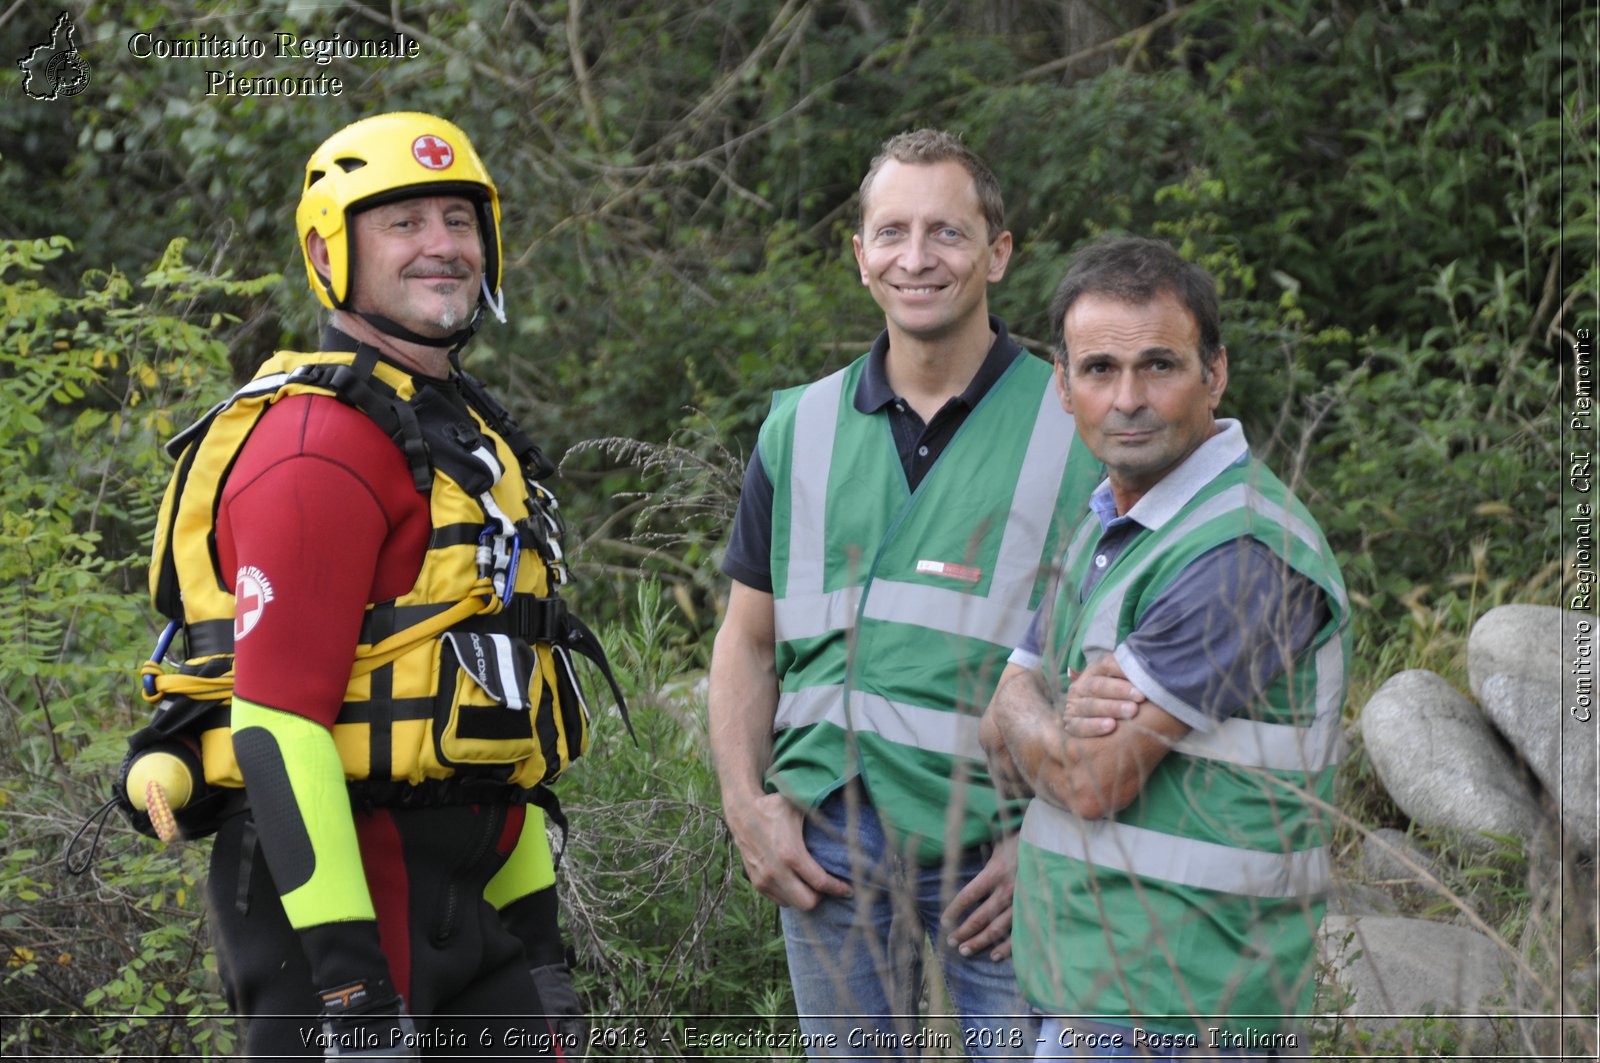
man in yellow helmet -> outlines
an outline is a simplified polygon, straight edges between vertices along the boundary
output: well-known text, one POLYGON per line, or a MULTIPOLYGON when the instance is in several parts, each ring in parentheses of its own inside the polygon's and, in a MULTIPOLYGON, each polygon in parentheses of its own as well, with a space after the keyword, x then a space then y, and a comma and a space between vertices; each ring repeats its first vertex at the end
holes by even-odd
POLYGON ((207 891, 221 974, 233 1007, 247 1018, 246 1049, 253 1057, 417 1058, 422 1054, 576 1058, 585 1032, 561 947, 543 786, 586 746, 589 720, 573 677, 570 652, 594 652, 593 638, 555 594, 565 577, 554 501, 538 482, 553 471, 539 451, 455 360, 488 308, 503 320, 498 193, 463 131, 429 114, 389 113, 358 121, 329 138, 310 158, 296 220, 311 288, 332 314, 315 353, 279 352, 247 386, 176 442, 186 446, 164 508, 151 584, 159 604, 184 625, 187 675, 207 676, 207 661, 232 662, 231 705, 196 726, 207 783, 234 790, 232 813, 218 827, 207 891))

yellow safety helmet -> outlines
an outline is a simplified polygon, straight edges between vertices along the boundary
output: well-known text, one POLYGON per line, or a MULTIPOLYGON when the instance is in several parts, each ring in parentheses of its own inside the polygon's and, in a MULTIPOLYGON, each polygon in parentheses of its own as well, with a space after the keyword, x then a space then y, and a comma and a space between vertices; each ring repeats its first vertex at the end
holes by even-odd
POLYGON ((311 287, 328 309, 344 309, 351 290, 351 246, 348 236, 349 219, 355 212, 416 196, 461 195, 476 203, 484 249, 484 281, 494 303, 499 301, 501 278, 500 209, 496 187, 464 131, 446 120, 421 112, 394 112, 361 119, 329 137, 310 156, 296 216, 300 245, 311 287), (331 276, 323 278, 312 263, 306 241, 313 230, 327 243, 331 276))

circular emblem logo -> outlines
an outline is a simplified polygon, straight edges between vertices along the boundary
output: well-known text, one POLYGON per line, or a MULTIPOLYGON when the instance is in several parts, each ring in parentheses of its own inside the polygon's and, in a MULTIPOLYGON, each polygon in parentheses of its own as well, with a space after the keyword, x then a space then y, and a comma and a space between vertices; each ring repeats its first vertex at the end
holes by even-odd
POLYGON ((416 139, 412 146, 413 157, 424 167, 434 170, 443 170, 449 168, 454 160, 454 151, 448 143, 433 135, 425 135, 416 139))
POLYGON ((89 82, 89 66, 76 51, 58 52, 47 64, 45 81, 52 88, 56 97, 67 97, 74 96, 82 92, 89 82))
POLYGON ((263 572, 253 566, 247 566, 238 573, 235 582, 235 595, 236 599, 234 633, 236 642, 248 634, 258 623, 262 617, 266 605, 272 601, 274 596, 271 584, 263 572))

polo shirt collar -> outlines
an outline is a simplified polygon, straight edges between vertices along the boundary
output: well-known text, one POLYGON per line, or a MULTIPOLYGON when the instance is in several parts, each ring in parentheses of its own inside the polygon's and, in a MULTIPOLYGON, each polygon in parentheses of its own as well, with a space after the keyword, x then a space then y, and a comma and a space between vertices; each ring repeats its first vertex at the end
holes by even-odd
MULTIPOLYGON (((966 388, 957 398, 970 409, 975 407, 1021 353, 1021 348, 1010 338, 1005 323, 995 315, 989 315, 989 325, 995 337, 983 363, 966 388)), ((878 336, 868 354, 867 363, 858 384, 853 402, 856 411, 865 414, 877 412, 895 401, 897 397, 887 378, 886 359, 889 347, 889 335, 886 329, 878 336)))
POLYGON ((1125 515, 1118 517, 1109 478, 1101 482, 1092 495, 1089 504, 1104 529, 1119 521, 1134 521, 1148 529, 1157 529, 1177 515, 1199 491, 1230 467, 1248 457, 1249 449, 1239 420, 1223 418, 1216 421, 1220 431, 1213 435, 1138 500, 1125 515))

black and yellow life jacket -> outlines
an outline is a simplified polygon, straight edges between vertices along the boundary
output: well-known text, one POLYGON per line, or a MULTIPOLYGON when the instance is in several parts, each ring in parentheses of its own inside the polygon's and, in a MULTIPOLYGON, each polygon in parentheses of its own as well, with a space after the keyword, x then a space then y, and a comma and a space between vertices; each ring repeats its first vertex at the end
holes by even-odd
MULTIPOLYGON (((151 723, 130 739, 130 753, 179 735, 198 741, 205 780, 213 793, 243 787, 229 729, 235 607, 217 560, 216 520, 223 484, 250 433, 271 405, 291 395, 325 395, 358 407, 388 433, 405 455, 417 488, 428 495, 433 532, 414 588, 400 598, 368 605, 334 738, 356 802, 383 805, 532 800, 589 747, 591 721, 572 662, 575 652, 599 663, 627 723, 626 706, 597 639, 566 607, 557 590, 567 580, 556 499, 538 482, 555 470, 478 382, 459 372, 453 390, 419 382, 365 346, 352 352, 280 353, 263 365, 256 377, 167 444, 177 464, 160 509, 149 585, 156 607, 172 621, 151 661, 142 670, 145 698, 157 705, 151 723), (185 651, 173 667, 166 655, 179 634, 185 651)), ((176 815, 183 834, 195 837, 215 828, 204 808, 176 815)), ((148 817, 132 814, 135 826, 146 829, 148 817)))

